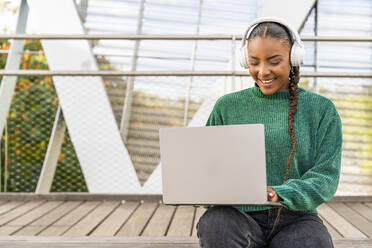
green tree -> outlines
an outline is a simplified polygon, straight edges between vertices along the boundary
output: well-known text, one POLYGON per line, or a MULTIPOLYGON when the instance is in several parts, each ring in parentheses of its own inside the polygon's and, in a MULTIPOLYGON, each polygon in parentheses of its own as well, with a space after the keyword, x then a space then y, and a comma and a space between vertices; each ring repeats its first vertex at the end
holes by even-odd
MULTIPOLYGON (((31 192, 35 190, 47 149, 57 109, 59 103, 51 77, 30 76, 18 78, 7 121, 7 133, 2 138, 2 148, 1 152, 2 164, 4 164, 6 155, 8 160, 7 185, 7 191, 18 192, 31 192), (9 149, 5 152, 5 139, 7 139, 9 149)), ((59 157, 57 169, 51 191, 88 191, 72 144, 68 134, 67 134, 63 143, 61 152, 59 157)), ((24 48, 27 51, 36 51, 40 54, 24 54, 22 57, 20 68, 25 69, 37 69, 41 70, 48 69, 47 62, 42 49, 40 41, 25 41, 24 48)), ((0 54, 0 68, 4 69, 6 61, 6 54, 0 54)), ((0 45, 1 49, 8 50, 11 45, 5 40, 1 40, 0 45)), ((2 182, 4 182, 4 171, 2 172, 3 178, 2 182)))

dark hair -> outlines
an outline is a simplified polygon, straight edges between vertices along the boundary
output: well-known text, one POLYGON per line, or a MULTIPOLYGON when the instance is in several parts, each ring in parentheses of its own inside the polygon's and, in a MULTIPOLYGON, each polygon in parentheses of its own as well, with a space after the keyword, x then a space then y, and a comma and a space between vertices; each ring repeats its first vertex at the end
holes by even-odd
MULTIPOLYGON (((288 122, 289 132, 292 144, 292 149, 289 156, 286 168, 286 173, 283 182, 283 185, 287 179, 289 173, 290 165, 296 147, 296 143, 294 131, 294 118, 297 112, 298 94, 299 70, 299 66, 291 66, 289 78, 289 103, 288 122)), ((248 42, 258 37, 270 37, 275 38, 287 45, 291 48, 293 44, 293 40, 289 30, 283 25, 278 23, 272 22, 264 22, 259 24, 255 27, 251 33, 248 38, 248 42)), ((283 207, 280 207, 272 229, 269 238, 270 238, 273 233, 275 228, 279 222, 280 216, 281 211, 283 207)), ((257 87, 259 85, 255 84, 257 87)))

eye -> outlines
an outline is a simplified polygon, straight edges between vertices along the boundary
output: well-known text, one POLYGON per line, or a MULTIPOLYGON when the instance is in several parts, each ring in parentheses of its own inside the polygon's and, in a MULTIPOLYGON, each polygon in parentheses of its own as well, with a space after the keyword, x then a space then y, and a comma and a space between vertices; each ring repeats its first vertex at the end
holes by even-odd
POLYGON ((274 66, 277 65, 279 65, 280 61, 276 62, 271 62, 270 64, 274 66))
POLYGON ((250 65, 255 66, 259 64, 256 62, 250 62, 250 65))

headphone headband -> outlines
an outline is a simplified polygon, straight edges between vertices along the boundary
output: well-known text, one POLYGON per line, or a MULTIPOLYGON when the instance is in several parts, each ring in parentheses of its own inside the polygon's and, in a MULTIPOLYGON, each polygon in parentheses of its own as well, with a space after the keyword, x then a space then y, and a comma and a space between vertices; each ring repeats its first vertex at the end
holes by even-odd
POLYGON ((300 66, 303 62, 305 56, 305 52, 304 45, 297 31, 291 27, 291 25, 281 18, 267 16, 269 17, 265 17, 259 18, 252 22, 249 26, 245 32, 243 38, 242 36, 242 41, 240 49, 240 64, 245 68, 249 68, 248 61, 248 55, 247 40, 254 29, 258 24, 265 22, 272 22, 280 24, 284 26, 287 30, 289 34, 293 41, 293 42, 290 54, 291 54, 291 59, 290 59, 292 66, 300 66))
POLYGON ((251 23, 249 27, 247 29, 242 39, 242 42, 241 47, 243 47, 247 41, 247 40, 249 37, 249 36, 254 29, 254 27, 261 23, 266 22, 273 22, 281 24, 286 27, 289 31, 289 32, 292 37, 293 41, 299 43, 297 44, 303 45, 303 43, 297 31, 291 27, 291 25, 284 20, 284 19, 276 17, 264 17, 257 19, 251 23))

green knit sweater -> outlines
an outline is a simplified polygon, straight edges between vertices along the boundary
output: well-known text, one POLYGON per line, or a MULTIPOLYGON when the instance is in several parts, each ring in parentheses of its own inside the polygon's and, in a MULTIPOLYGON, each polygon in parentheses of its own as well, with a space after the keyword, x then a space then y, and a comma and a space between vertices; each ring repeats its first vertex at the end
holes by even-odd
MULTIPOLYGON (((281 91, 269 96, 263 95, 258 87, 253 87, 225 95, 218 99, 212 111, 206 124, 206 126, 263 123, 265 128, 265 137, 267 184, 273 188, 282 199, 281 203, 290 210, 317 213, 317 206, 330 200, 336 192, 339 180, 342 144, 342 130, 340 118, 334 105, 329 99, 299 87, 297 112, 295 116, 294 127, 296 142, 296 148, 287 180, 283 183, 287 163, 292 146, 288 129, 289 91, 281 91)), ((235 207, 245 212, 264 210, 273 207, 267 206, 260 206, 244 205, 235 207)))

